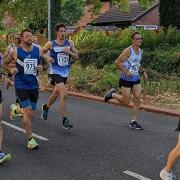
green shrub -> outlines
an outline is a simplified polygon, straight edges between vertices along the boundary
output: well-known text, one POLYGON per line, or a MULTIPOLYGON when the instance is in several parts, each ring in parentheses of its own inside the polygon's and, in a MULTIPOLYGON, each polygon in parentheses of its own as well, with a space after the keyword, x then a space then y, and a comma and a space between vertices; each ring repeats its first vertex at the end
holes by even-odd
MULTIPOLYGON (((70 77, 70 81, 71 85, 73 88, 78 90, 96 94, 101 95, 105 95, 103 94, 109 90, 109 89, 114 88, 118 89, 119 85, 119 76, 120 72, 116 67, 114 64, 110 65, 106 65, 103 69, 98 69, 92 66, 82 67, 76 64, 75 64, 72 69, 70 77)), ((145 94, 150 95, 157 95, 161 94, 165 92, 176 93, 180 94, 180 77, 163 75, 155 71, 149 70, 148 68, 147 73, 149 77, 147 81, 142 80, 142 86, 145 94)))
MULTIPOLYGON (((75 45, 79 51, 79 61, 82 66, 87 66, 92 65, 98 68, 103 68, 104 65, 108 64, 112 64, 122 51, 124 48, 128 47, 131 43, 130 36, 133 30, 127 29, 117 31, 108 36, 105 32, 90 32, 85 30, 81 31, 72 37, 75 43, 75 45)), ((142 65, 146 68, 154 70, 160 73, 167 74, 176 74, 180 77, 180 54, 178 57, 177 55, 180 51, 180 31, 175 28, 170 27, 165 32, 163 29, 155 31, 140 30, 144 39, 142 47, 144 52, 143 54, 142 65)))
POLYGON ((119 55, 122 50, 112 50, 98 49, 100 50, 95 50, 79 52, 79 61, 82 66, 85 66, 92 65, 98 68, 103 68, 104 65, 108 64, 112 64, 116 59, 119 55))

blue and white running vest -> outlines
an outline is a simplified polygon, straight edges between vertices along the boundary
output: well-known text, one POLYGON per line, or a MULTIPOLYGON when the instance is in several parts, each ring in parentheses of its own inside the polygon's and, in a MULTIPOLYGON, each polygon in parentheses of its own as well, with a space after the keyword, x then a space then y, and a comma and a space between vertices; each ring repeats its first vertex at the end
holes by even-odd
POLYGON ((132 47, 131 45, 130 47, 130 55, 122 64, 126 70, 132 73, 134 75, 132 76, 128 76, 130 77, 126 76, 123 72, 120 76, 121 79, 128 81, 136 81, 140 79, 139 68, 140 68, 140 64, 142 57, 142 51, 139 47, 139 50, 137 54, 135 53, 133 48, 132 47))
POLYGON ((38 87, 38 82, 36 77, 37 75, 37 65, 41 64, 40 63, 40 49, 37 47, 33 46, 32 51, 28 52, 24 51, 23 48, 17 48, 17 54, 16 67, 18 71, 15 75, 14 80, 15 88, 20 89, 37 89, 38 87))
POLYGON ((54 63, 50 64, 50 74, 57 74, 63 77, 68 77, 70 71, 71 61, 71 56, 68 54, 63 52, 64 48, 66 47, 70 48, 70 44, 68 40, 66 40, 64 41, 64 45, 61 45, 57 44, 55 40, 53 40, 52 43, 52 50, 50 52, 50 56, 54 59, 54 63))

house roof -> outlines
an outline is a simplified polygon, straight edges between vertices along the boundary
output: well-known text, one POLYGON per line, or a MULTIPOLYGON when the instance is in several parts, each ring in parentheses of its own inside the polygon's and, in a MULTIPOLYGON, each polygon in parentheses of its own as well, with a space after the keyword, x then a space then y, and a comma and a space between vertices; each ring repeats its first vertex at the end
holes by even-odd
POLYGON ((136 20, 148 12, 152 9, 156 7, 159 3, 159 1, 158 0, 153 3, 151 7, 145 10, 141 7, 137 0, 131 0, 129 4, 129 12, 123 12, 118 9, 119 8, 114 7, 110 8, 110 10, 101 15, 89 24, 102 24, 106 23, 123 22, 132 22, 136 20))

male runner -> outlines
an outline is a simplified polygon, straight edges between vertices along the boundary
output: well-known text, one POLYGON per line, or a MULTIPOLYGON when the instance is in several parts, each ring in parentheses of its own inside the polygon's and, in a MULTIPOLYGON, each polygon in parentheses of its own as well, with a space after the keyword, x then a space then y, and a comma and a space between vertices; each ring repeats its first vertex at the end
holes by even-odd
POLYGON ((31 30, 27 29, 24 29, 21 33, 22 45, 14 51, 14 58, 16 61, 16 71, 12 72, 15 74, 14 81, 16 94, 19 100, 22 107, 23 108, 19 108, 15 105, 11 106, 12 110, 12 114, 19 113, 20 111, 23 115, 23 122, 26 133, 28 139, 28 143, 27 147, 30 149, 37 149, 38 145, 36 141, 32 136, 32 130, 31 123, 32 115, 32 111, 36 110, 36 107, 39 94, 38 87, 38 82, 36 77, 37 73, 37 71, 42 71, 42 66, 40 61, 41 51, 38 47, 32 45, 32 34, 31 30))
POLYGON ((65 86, 67 79, 69 75, 71 63, 71 58, 76 59, 78 58, 78 54, 76 50, 72 41, 65 38, 66 30, 66 26, 63 24, 57 24, 55 28, 56 36, 56 40, 51 41, 47 42, 43 48, 42 49, 43 52, 46 53, 47 58, 46 58, 49 63, 51 63, 50 70, 52 81, 55 85, 52 93, 48 100, 48 103, 42 105, 42 112, 41 116, 43 120, 47 120, 48 116, 48 111, 50 107, 56 100, 59 95, 60 95, 60 111, 62 116, 63 126, 66 130, 67 129, 73 128, 73 126, 70 122, 67 116, 67 113, 65 99, 67 95, 67 90, 65 86), (50 55, 46 52, 50 51, 50 55))
POLYGON ((136 122, 138 114, 140 109, 141 99, 141 91, 140 76, 140 72, 144 77, 146 79, 148 78, 146 73, 140 64, 142 56, 142 51, 140 47, 142 43, 142 37, 140 33, 138 32, 134 32, 131 36, 132 41, 132 45, 124 50, 116 60, 115 63, 118 69, 122 72, 120 76, 119 83, 119 85, 122 89, 122 96, 121 96, 117 94, 115 89, 111 89, 105 96, 105 102, 107 102, 111 99, 113 98, 120 102, 120 103, 124 105, 128 105, 130 103, 131 93, 133 96, 134 105, 133 110, 133 116, 130 122, 129 127, 133 129, 140 130, 144 129, 136 122))

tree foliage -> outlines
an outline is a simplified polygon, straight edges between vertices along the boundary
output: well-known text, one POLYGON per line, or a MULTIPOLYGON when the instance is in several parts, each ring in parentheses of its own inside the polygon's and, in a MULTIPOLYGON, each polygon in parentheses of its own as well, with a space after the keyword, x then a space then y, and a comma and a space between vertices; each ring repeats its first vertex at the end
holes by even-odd
MULTIPOLYGON (((0 0, 0 16, 1 20, 6 11, 10 13, 12 17, 16 24, 16 27, 22 28, 23 27, 30 27, 35 31, 41 28, 47 27, 47 20, 48 12, 47 14, 48 9, 47 0, 30 0, 32 1, 26 0, 0 0)), ((83 14, 85 5, 85 3, 92 4, 92 10, 91 8, 92 13, 97 14, 102 6, 102 0, 51 0, 52 12, 51 17, 52 15, 52 29, 57 22, 63 22, 68 25, 72 25, 78 21, 83 14)), ((162 25, 166 27, 170 25, 180 27, 180 4, 179 0, 160 0, 160 20, 162 25)), ((111 4, 121 9, 121 10, 128 11, 129 7, 129 0, 110 0, 111 4)), ((154 0, 138 0, 142 7, 146 8, 151 5, 154 0)))
MULTIPOLYGON (((33 1, 25 0, 18 0, 14 1, 10 0, 2 0, 0 6, 0 16, 3 17, 5 11, 9 12, 13 19, 16 23, 16 26, 20 28, 27 27, 31 24, 31 26, 35 26, 35 24, 39 24, 38 25, 43 21, 47 19, 47 1, 41 0, 31 0, 33 1)), ((43 23, 45 23, 44 21, 43 23)))
POLYGON ((173 26, 177 26, 175 27, 180 28, 180 1, 178 0, 160 0, 160 24, 165 27, 168 27, 169 25, 173 26))
POLYGON ((62 19, 61 19, 65 24, 72 25, 78 21, 83 14, 84 12, 84 2, 85 4, 84 0, 64 0, 62 3, 61 10, 60 14, 62 19))

